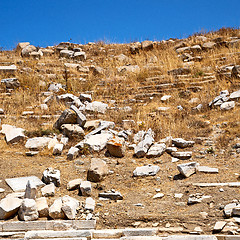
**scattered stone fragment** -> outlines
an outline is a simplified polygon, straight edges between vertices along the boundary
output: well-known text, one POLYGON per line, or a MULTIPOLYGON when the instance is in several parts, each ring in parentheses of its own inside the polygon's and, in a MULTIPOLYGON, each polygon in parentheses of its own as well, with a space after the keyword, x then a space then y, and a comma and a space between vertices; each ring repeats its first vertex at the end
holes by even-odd
POLYGON ((137 177, 140 176, 153 176, 157 174, 160 169, 160 167, 158 166, 149 164, 149 165, 144 166, 140 167, 137 167, 133 172, 133 176, 137 177))
POLYGON ((61 127, 62 131, 63 129, 63 134, 67 136, 69 139, 73 139, 74 138, 80 140, 82 140, 84 137, 85 136, 84 131, 79 125, 75 124, 63 124, 61 127))
POLYGON ((160 198, 164 197, 164 194, 162 193, 158 193, 154 195, 153 198, 153 199, 160 198))
POLYGON ((84 210, 94 211, 95 207, 95 199, 94 201, 91 197, 87 197, 89 198, 86 198, 85 204, 84 208, 86 209, 84 210))
POLYGON ((73 198, 69 196, 65 196, 63 197, 62 198, 62 209, 64 213, 68 219, 75 219, 77 213, 77 209, 79 206, 79 201, 74 198, 73 198))
POLYGON ((53 155, 61 155, 63 150, 64 144, 60 143, 59 143, 55 145, 53 149, 53 155))
POLYGON ((50 205, 49 212, 49 216, 53 219, 64 219, 65 215, 63 211, 62 210, 62 200, 61 198, 57 198, 51 206, 50 205))
POLYGON ((49 183, 51 184, 48 184, 42 188, 41 187, 41 192, 43 197, 53 197, 55 194, 55 187, 54 183, 49 183))
POLYGON ((58 187, 60 186, 60 171, 52 168, 51 167, 44 170, 42 179, 44 183, 48 184, 53 183, 54 183, 55 186, 58 187))
POLYGON ((172 142, 176 147, 183 148, 191 147, 193 146, 195 142, 193 141, 187 141, 181 138, 174 138, 173 137, 172 142))
POLYGON ((149 149, 146 155, 147 158, 158 157, 159 157, 164 153, 166 149, 166 145, 163 143, 156 143, 152 145, 149 149))
POLYGON ((83 102, 87 101, 88 102, 92 102, 92 96, 89 94, 85 94, 81 93, 79 97, 79 99, 83 102))
POLYGON ((114 136, 116 137, 114 137, 110 140, 108 141, 106 146, 108 151, 109 152, 111 156, 118 157, 123 157, 125 153, 125 149, 124 140, 125 139, 121 138, 114 136))
POLYGON ((236 206, 232 209, 232 215, 235 216, 240 216, 240 204, 236 206))
POLYGON ((81 128, 82 127, 85 125, 86 121, 86 116, 81 113, 76 106, 72 105, 71 105, 70 109, 71 109, 76 113, 77 117, 77 122, 81 128))
POLYGON ((174 197, 177 198, 182 198, 183 196, 183 194, 179 193, 181 194, 176 194, 178 193, 174 194, 174 197))
POLYGON ((80 184, 80 189, 82 196, 90 196, 91 194, 91 182, 89 181, 82 181, 80 184))
POLYGON ((105 175, 106 176, 108 173, 108 168, 106 162, 101 159, 97 158, 92 158, 91 161, 90 167, 87 173, 87 179, 88 181, 97 182, 102 181, 105 175))
MULTIPOLYGON (((20 87, 20 83, 17 78, 9 78, 7 79, 3 79, 2 78, 1 83, 5 84, 6 89, 15 89, 19 87, 20 87)), ((9 69, 11 69, 10 67, 9 69)))
POLYGON ((222 110, 226 110, 224 111, 232 109, 235 107, 235 102, 233 101, 228 101, 230 102, 225 102, 220 105, 220 109, 222 110))
POLYGON ((216 221, 213 231, 216 232, 220 232, 224 227, 227 223, 228 222, 222 221, 218 221, 217 223, 216 221))
POLYGON ((199 172, 208 173, 218 173, 218 168, 213 168, 205 166, 197 166, 196 170, 199 172))
POLYGON ((107 110, 108 104, 103 103, 101 102, 96 101, 86 104, 85 112, 86 110, 86 112, 95 113, 93 112, 98 113, 105 114, 106 110, 107 110))
POLYGON ((27 198, 22 201, 19 211, 18 212, 18 213, 20 220, 26 221, 30 221, 37 220, 39 216, 37 209, 37 205, 34 199, 27 199, 27 198))
POLYGON ((77 117, 76 113, 72 110, 70 109, 66 109, 66 111, 65 109, 59 118, 54 124, 54 126, 56 129, 60 129, 63 124, 76 124, 77 122, 77 117))
POLYGON ((188 205, 199 203, 203 201, 205 199, 211 198, 211 196, 204 196, 203 194, 197 193, 195 194, 191 194, 189 197, 188 201, 188 205))
POLYGON ((72 160, 78 157, 79 153, 79 148, 75 147, 71 147, 68 152, 67 154, 67 158, 68 160, 72 160))
POLYGON ((120 192, 112 190, 111 191, 99 193, 99 197, 103 198, 107 198, 113 200, 122 200, 123 198, 123 197, 120 192))
POLYGON ((51 139, 48 144, 48 149, 53 149, 54 148, 57 143, 58 145, 58 141, 56 137, 55 137, 51 139))
POLYGON ((36 198, 37 188, 34 182, 28 181, 26 187, 24 198, 34 199, 36 198))
POLYGON ((0 202, 0 220, 4 220, 9 218, 15 215, 20 207, 23 200, 20 199, 15 197, 5 197, 7 198, 3 198, 0 202))
MULTIPOLYGON (((230 94, 229 99, 232 100, 236 100, 240 98, 240 90, 236 91, 230 94)), ((239 77, 240 79, 240 74, 239 77)))
POLYGON ((177 166, 178 169, 181 174, 186 177, 186 178, 190 176, 196 172, 196 169, 198 165, 199 164, 195 162, 191 162, 189 163, 181 164, 177 166))
POLYGON ((25 146, 25 147, 30 149, 33 150, 39 150, 47 146, 48 146, 49 142, 53 139, 49 137, 35 137, 33 138, 29 138, 26 143, 25 146))
POLYGON ((38 154, 40 152, 36 151, 29 151, 25 153, 27 157, 28 156, 34 156, 38 154))
POLYGON ((67 184, 67 190, 70 190, 68 191, 73 190, 77 190, 75 189, 79 188, 80 185, 82 181, 82 179, 76 179, 69 181, 67 184))
POLYGON ((172 156, 181 160, 186 160, 191 158, 192 156, 192 152, 181 152, 177 151, 177 152, 174 151, 172 152, 171 153, 172 156))
POLYGON ((49 207, 48 209, 47 199, 44 197, 40 197, 42 198, 37 198, 36 200, 37 210, 40 218, 41 217, 48 217, 49 213, 49 207))
POLYGON ((10 144, 16 143, 24 139, 25 137, 24 132, 25 130, 21 128, 18 128, 14 126, 6 124, 2 124, 2 128, 1 133, 5 134, 5 138, 7 143, 12 143, 10 144))

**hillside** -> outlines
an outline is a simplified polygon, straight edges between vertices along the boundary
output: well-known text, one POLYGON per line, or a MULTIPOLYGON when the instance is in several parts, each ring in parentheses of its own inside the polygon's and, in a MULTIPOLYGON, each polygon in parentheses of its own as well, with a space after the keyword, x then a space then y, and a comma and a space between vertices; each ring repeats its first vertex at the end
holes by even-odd
MULTIPOLYGON (((61 185, 55 189, 55 195, 47 198, 49 207, 58 197, 68 195, 80 201, 80 206, 84 206, 86 197, 79 189, 67 191, 67 183, 74 179, 89 180, 88 173, 93 158, 104 160, 106 164, 101 171, 108 169, 100 181, 91 180, 91 196, 96 202, 95 210, 89 215, 91 211, 78 207, 76 219, 97 219, 97 228, 145 227, 159 227, 163 232, 196 233, 212 233, 216 221, 227 221, 221 233, 234 234, 239 233, 239 221, 224 215, 223 207, 230 203, 240 204, 239 176, 240 158, 240 31, 236 29, 220 29, 219 31, 202 34, 196 34, 185 39, 171 39, 164 41, 148 41, 125 44, 107 44, 103 42, 89 43, 84 45, 66 42, 44 48, 33 46, 28 43, 20 43, 13 51, 0 51, 0 114, 2 129, 0 141, 0 188, 4 189, 0 194, 0 200, 14 191, 6 184, 5 179, 18 177, 35 176, 41 179, 44 170, 50 167, 61 171, 61 185), (109 190, 116 196, 118 191, 123 198, 103 200, 99 194, 109 190), (35 137, 44 137, 45 143, 33 148, 29 140, 35 137), (197 183, 219 183, 214 186, 200 187, 197 183), (133 170, 150 164, 149 169, 139 169, 141 177, 133 170), (190 166, 177 166, 194 161, 194 167, 190 166), (16 136, 14 130, 8 124, 25 130, 17 130, 16 136), (193 203, 189 203, 189 197, 193 198, 193 203)), ((9 221, 18 219, 16 213, 9 221)), ((41 197, 41 192, 38 188, 37 197, 41 197)))

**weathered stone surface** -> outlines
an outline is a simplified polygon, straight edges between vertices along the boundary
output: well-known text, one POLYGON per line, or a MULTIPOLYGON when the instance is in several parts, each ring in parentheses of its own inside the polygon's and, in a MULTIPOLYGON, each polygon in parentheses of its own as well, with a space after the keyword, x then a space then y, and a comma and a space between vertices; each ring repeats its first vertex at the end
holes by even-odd
POLYGON ((90 196, 91 194, 91 182, 89 181, 83 181, 80 183, 80 187, 81 195, 84 196, 90 196))
POLYGON ((22 51, 22 49, 30 45, 30 43, 28 42, 22 42, 18 43, 18 44, 16 48, 16 51, 22 51))
POLYGON ((84 137, 85 136, 84 131, 78 124, 64 124, 61 126, 61 130, 62 129, 64 134, 70 139, 75 139, 82 140, 84 137))
POLYGON ((196 170, 199 172, 208 173, 218 173, 218 168, 213 168, 205 166, 197 166, 196 170))
POLYGON ((128 228, 130 229, 123 229, 123 235, 126 236, 130 237, 131 236, 155 236, 157 233, 157 228, 142 228, 132 229, 128 228))
POLYGON ((233 208, 232 211, 232 215, 235 216, 240 216, 240 204, 239 204, 233 208))
POLYGON ((42 198, 37 198, 36 201, 37 210, 39 215, 39 217, 48 217, 49 213, 49 209, 47 201, 48 200, 44 197, 40 197, 42 198))
POLYGON ((64 144, 62 143, 58 143, 57 145, 56 143, 53 149, 53 155, 61 155, 61 154, 63 150, 64 144))
POLYGON ((193 141, 187 141, 181 138, 174 138, 173 137, 172 142, 176 147, 182 148, 191 147, 193 146, 195 142, 193 141))
POLYGON ((216 48, 216 43, 212 42, 206 42, 205 44, 204 42, 202 46, 203 50, 210 50, 214 48, 215 46, 216 48))
POLYGON ((66 109, 66 111, 65 109, 59 118, 54 124, 54 127, 58 129, 60 129, 63 124, 76 124, 77 122, 77 116, 75 112, 70 109, 66 109))
POLYGON ((106 110, 107 110, 108 104, 102 103, 103 102, 94 101, 94 102, 86 104, 86 106, 85 111, 87 112, 94 113, 98 113, 105 114, 106 110))
POLYGON ((177 151, 177 152, 174 151, 172 152, 171 153, 172 156, 181 160, 186 160, 191 158, 192 156, 192 152, 181 152, 177 151))
MULTIPOLYGON (((9 232, 15 233, 13 232, 19 233, 32 230, 45 230, 46 228, 46 221, 7 221, 9 222, 4 222, 3 227, 3 231, 7 234, 11 233, 9 232)), ((24 236, 23 237, 24 239, 24 236)))
POLYGON ((49 216, 53 219, 64 219, 65 217, 65 215, 63 211, 62 210, 62 205, 63 207, 62 200, 61 198, 57 198, 51 206, 50 205, 49 212, 49 216))
POLYGON ((15 215, 20 207, 23 200, 22 200, 18 198, 10 197, 6 197, 8 198, 3 198, 0 202, 0 219, 7 219, 15 215))
POLYGON ((25 193, 24 198, 34 199, 36 198, 37 188, 34 182, 31 182, 30 179, 27 183, 25 193))
POLYGON ((25 191, 28 180, 29 181, 33 182, 38 187, 43 186, 44 184, 38 177, 34 176, 31 176, 27 177, 13 178, 5 179, 6 183, 10 186, 13 191, 25 191))
POLYGON ((96 120, 86 121, 85 126, 84 124, 84 129, 91 130, 98 128, 102 120, 100 119, 96 120))
POLYGON ((220 109, 225 111, 228 110, 233 109, 235 106, 235 101, 227 101, 229 102, 225 102, 220 105, 220 109))
POLYGON ((105 161, 101 159, 97 158, 92 158, 91 161, 90 168, 88 170, 87 175, 87 179, 88 181, 97 182, 102 181, 105 175, 106 176, 108 173, 108 167, 105 161))
POLYGON ((111 156, 117 157, 121 157, 120 158, 124 156, 125 154, 125 148, 124 139, 122 138, 117 137, 113 137, 112 139, 108 141, 106 146, 108 151, 109 152, 111 156))
POLYGON ((222 221, 218 221, 217 223, 216 221, 213 231, 216 232, 220 232, 224 227, 227 223, 228 222, 222 221))
POLYGON ((48 168, 43 172, 42 181, 47 184, 54 183, 55 186, 58 187, 59 187, 61 182, 60 181, 60 171, 52 168, 50 168, 52 167, 48 168))
POLYGON ((145 166, 139 167, 137 167, 133 172, 133 176, 137 176, 135 177, 142 176, 153 176, 157 174, 160 169, 160 167, 156 165, 150 165, 150 164, 145 166))
POLYGON ((169 236, 163 239, 166 240, 217 240, 219 239, 215 236, 209 235, 204 236, 204 235, 199 236, 201 235, 184 235, 186 236, 182 235, 184 236, 179 235, 175 235, 173 236, 169 236))
POLYGON ((114 190, 110 191, 99 193, 99 197, 106 198, 113 200, 122 200, 123 198, 123 197, 120 192, 116 191, 112 191, 114 190))
POLYGON ((32 52, 36 51, 36 47, 32 45, 28 45, 22 49, 21 54, 22 57, 29 57, 31 52, 32 52))
POLYGON ((6 89, 15 89, 19 87, 20 87, 20 83, 17 78, 8 78, 6 79, 2 79, 1 82, 2 83, 5 85, 6 89))
POLYGON ((95 200, 90 197, 86 198, 84 209, 85 207, 85 211, 86 210, 94 211, 95 207, 95 200))
POLYGON ((122 237, 123 233, 123 230, 121 229, 105 229, 101 230, 94 230, 93 233, 93 238, 99 239, 99 238, 103 239, 105 238, 109 239, 109 238, 111 239, 118 238, 122 237))
POLYGON ((75 52, 72 57, 73 57, 73 59, 77 60, 82 61, 86 60, 86 53, 84 52, 75 52))
POLYGON ((238 205, 235 203, 232 203, 228 204, 225 206, 223 211, 225 216, 227 217, 231 217, 232 215, 232 213, 233 209, 238 205))
POLYGON ((110 121, 100 121, 99 125, 92 131, 90 133, 86 135, 86 139, 87 138, 90 136, 102 133, 103 130, 109 129, 113 129, 115 127, 115 123, 110 121))
POLYGON ((149 50, 153 49, 153 42, 151 41, 146 40, 146 41, 141 42, 141 46, 143 50, 149 50))
POLYGON ((74 190, 78 188, 79 188, 80 185, 82 181, 82 179, 76 179, 69 181, 67 184, 67 190, 70 190, 68 191, 73 190, 74 190))
POLYGON ((27 148, 33 150, 39 150, 47 146, 48 146, 49 142, 53 139, 49 137, 35 137, 33 138, 29 138, 26 143, 25 146, 27 148))
POLYGON ((73 56, 74 52, 70 50, 64 49, 60 51, 60 57, 71 58, 73 56))
POLYGON ((240 90, 236 91, 230 94, 229 99, 231 100, 235 100, 240 98, 240 90))
POLYGON ((2 128, 1 133, 5 134, 5 138, 7 143, 12 143, 10 144, 16 143, 24 139, 25 137, 24 132, 25 130, 21 128, 18 128, 14 126, 6 124, 2 124, 2 128))
POLYGON ((82 127, 85 125, 86 121, 86 116, 81 113, 76 106, 72 105, 71 106, 70 108, 76 113, 77 117, 77 122, 81 128, 82 127))
POLYGON ((177 166, 177 167, 179 171, 183 176, 188 177, 195 173, 196 171, 196 169, 198 165, 199 164, 195 162, 191 162, 189 163, 181 164, 177 166))
POLYGON ((67 157, 68 160, 72 160, 78 157, 79 153, 79 149, 76 147, 71 147, 68 152, 67 157))
POLYGON ((20 219, 26 221, 30 221, 37 220, 39 216, 38 214, 37 207, 36 203, 34 199, 24 199, 22 202, 20 207, 18 213, 20 219))
POLYGON ((79 206, 79 201, 76 199, 69 196, 65 196, 63 197, 62 198, 62 210, 68 219, 75 219, 77 213, 77 209, 79 206))
POLYGON ((90 151, 94 151, 98 152, 102 150, 106 147, 107 143, 111 138, 112 140, 113 135, 111 133, 107 132, 105 133, 98 134, 94 135, 91 135, 82 141, 83 145, 83 146, 87 147, 90 151))
POLYGON ((41 187, 41 192, 43 197, 51 197, 55 195, 55 187, 54 183, 49 183, 51 184, 48 184, 42 188, 41 187))
POLYGON ((211 196, 204 196, 203 194, 197 193, 195 194, 191 194, 188 199, 188 205, 199 203, 203 201, 205 199, 211 198, 211 196))
POLYGON ((152 145, 149 149, 146 155, 147 158, 158 157, 159 157, 165 152, 166 148, 166 144, 162 143, 156 143, 152 145))

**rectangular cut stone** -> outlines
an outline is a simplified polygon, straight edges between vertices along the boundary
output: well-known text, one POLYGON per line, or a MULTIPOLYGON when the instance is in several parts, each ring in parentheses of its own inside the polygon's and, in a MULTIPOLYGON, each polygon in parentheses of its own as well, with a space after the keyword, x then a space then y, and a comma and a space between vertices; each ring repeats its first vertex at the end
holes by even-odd
POLYGON ((118 238, 122 237, 123 233, 123 230, 121 229, 106 229, 102 230, 95 230, 92 232, 93 236, 93 238, 98 238, 96 239, 103 238, 108 238, 106 239, 113 238, 118 238))
POLYGON ((95 229, 96 227, 96 220, 72 220, 72 227, 77 230, 86 229, 95 229))
POLYGON ((0 238, 1 240, 8 239, 13 239, 17 240, 17 238, 22 239, 24 238, 25 232, 0 232, 0 238))
POLYGON ((229 182, 227 183, 193 183, 194 186, 205 187, 216 187, 223 186, 236 187, 240 187, 240 182, 229 182))
POLYGON ((46 228, 46 221, 35 221, 23 222, 18 221, 14 222, 4 222, 2 227, 3 231, 9 232, 20 231, 38 230, 45 230, 46 228))
POLYGON ((46 222, 46 230, 53 230, 55 231, 68 230, 73 228, 73 221, 71 220, 51 220, 46 222))
POLYGON ((157 229, 155 228, 144 228, 132 229, 128 228, 130 229, 123 229, 123 235, 126 236, 152 236, 156 235, 157 231, 157 229))
POLYGON ((29 177, 25 177, 13 178, 5 179, 6 182, 10 187, 13 191, 25 191, 28 180, 29 181, 33 182, 37 187, 46 185, 37 177, 35 176, 27 176, 29 177))
POLYGON ((25 239, 38 239, 57 238, 86 238, 90 240, 92 236, 92 235, 91 231, 87 230, 74 230, 60 231, 56 231, 49 230, 45 231, 32 231, 26 232, 25 237, 25 239))
POLYGON ((219 239, 215 236, 209 235, 190 235, 192 236, 186 235, 173 235, 175 236, 170 236, 163 239, 166 240, 217 240, 219 239))
POLYGON ((171 233, 169 232, 174 233, 183 231, 183 228, 181 227, 173 227, 165 228, 167 227, 162 227, 157 229, 159 230, 157 231, 162 232, 167 232, 171 233))
POLYGON ((166 238, 155 236, 130 236, 128 237, 123 237, 119 239, 121 240, 163 240, 166 238))
POLYGON ((222 235, 221 236, 217 236, 217 239, 220 240, 240 240, 240 236, 224 235, 226 236, 222 235))

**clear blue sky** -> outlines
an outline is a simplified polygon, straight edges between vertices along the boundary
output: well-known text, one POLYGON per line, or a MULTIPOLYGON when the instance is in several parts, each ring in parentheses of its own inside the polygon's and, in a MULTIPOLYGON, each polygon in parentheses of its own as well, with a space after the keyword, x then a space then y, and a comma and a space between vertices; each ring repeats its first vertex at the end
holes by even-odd
POLYGON ((203 30, 207 31, 216 30, 222 27, 234 27, 236 28, 240 26, 240 0, 63 0, 0 0, 0 24, 1 28, 0 47, 8 49, 15 47, 18 42, 27 41, 36 46, 45 46, 57 44, 63 41, 67 41, 71 38, 74 43, 86 43, 90 41, 94 41, 105 40, 111 42, 129 42, 137 40, 140 41, 148 39, 151 40, 159 40, 171 38, 182 38, 203 30))

